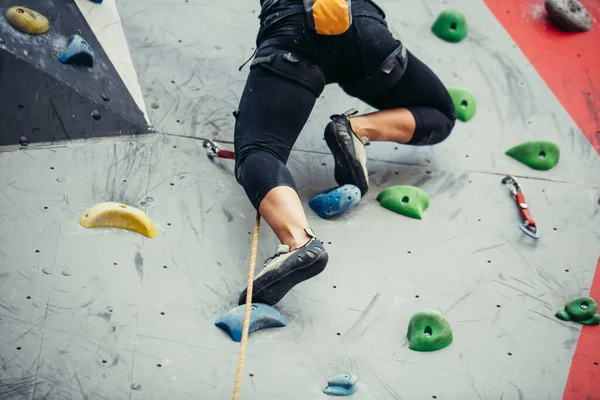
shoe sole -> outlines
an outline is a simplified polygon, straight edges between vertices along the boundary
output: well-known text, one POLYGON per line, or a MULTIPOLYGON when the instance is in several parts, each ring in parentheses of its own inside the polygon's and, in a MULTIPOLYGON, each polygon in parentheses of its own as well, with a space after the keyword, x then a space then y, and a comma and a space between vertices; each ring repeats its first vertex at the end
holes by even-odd
MULTIPOLYGON (((319 274, 325 269, 328 262, 328 254, 322 251, 317 258, 310 264, 294 269, 281 277, 265 286, 260 291, 254 292, 252 302, 261 303, 272 306, 279 302, 294 286, 319 274), (279 285, 276 291, 268 290, 275 285, 279 285)), ((245 289, 240 297, 239 305, 245 304, 246 301, 247 289, 245 289)))
MULTIPOLYGON (((335 126, 330 130, 326 128, 325 136, 325 140, 331 152, 334 156, 335 163, 334 166, 334 178, 339 185, 351 184, 357 186, 361 191, 361 197, 365 195, 368 190, 368 186, 364 172, 363 167, 357 159, 353 157, 353 163, 344 150, 344 145, 343 140, 337 133, 335 126), (349 171, 351 178, 344 176, 344 170, 349 171), (345 165, 341 163, 345 161, 345 165)), ((353 144, 354 140, 351 132, 347 132, 353 144)))

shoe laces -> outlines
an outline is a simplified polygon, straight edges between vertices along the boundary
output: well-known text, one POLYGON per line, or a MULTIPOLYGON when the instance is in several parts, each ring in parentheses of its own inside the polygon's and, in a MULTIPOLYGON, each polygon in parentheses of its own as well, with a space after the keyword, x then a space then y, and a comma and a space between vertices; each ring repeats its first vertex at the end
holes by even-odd
POLYGON ((290 253, 289 252, 289 247, 290 246, 281 244, 277 247, 277 250, 276 254, 273 255, 265 260, 264 265, 266 265, 272 261, 276 258, 284 254, 290 253))

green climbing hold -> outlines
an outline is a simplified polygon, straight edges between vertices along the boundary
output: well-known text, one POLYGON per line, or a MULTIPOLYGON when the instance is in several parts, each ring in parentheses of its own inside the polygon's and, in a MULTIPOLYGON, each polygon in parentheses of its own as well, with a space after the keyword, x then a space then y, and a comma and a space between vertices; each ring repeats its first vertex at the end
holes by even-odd
POLYGON ((457 115, 458 119, 465 122, 470 120, 474 115, 476 111, 476 100, 474 94, 468 90, 460 88, 448 88, 448 91, 452 98, 457 115))
POLYGON ((409 323, 407 334, 409 342, 409 349, 423 352, 440 350, 451 344, 453 340, 452 330, 449 323, 442 314, 434 310, 425 309, 414 314, 409 323))
POLYGON ((564 308, 556 313, 555 316, 560 319, 566 321, 574 321, 586 325, 596 325, 600 324, 600 316, 597 312, 598 308, 596 301, 590 297, 579 297, 569 301, 564 308))
POLYGON ((560 154, 560 149, 556 143, 549 141, 529 141, 515 146, 508 150, 505 153, 526 165, 534 169, 541 170, 548 170, 554 167, 559 162, 560 154))
POLYGON ((418 188, 410 186, 399 186, 401 185, 387 188, 378 194, 377 199, 383 207, 405 216, 417 219, 422 219, 423 213, 429 206, 429 197, 426 192, 418 188))
POLYGON ((22 32, 34 35, 42 34, 49 30, 50 27, 48 19, 41 14, 33 10, 20 6, 15 6, 8 9, 5 14, 6 18, 14 28, 22 32))
POLYGON ((467 36, 468 30, 466 20, 463 14, 456 10, 449 9, 441 12, 431 29, 434 34, 441 39, 451 42, 460 42, 467 36))

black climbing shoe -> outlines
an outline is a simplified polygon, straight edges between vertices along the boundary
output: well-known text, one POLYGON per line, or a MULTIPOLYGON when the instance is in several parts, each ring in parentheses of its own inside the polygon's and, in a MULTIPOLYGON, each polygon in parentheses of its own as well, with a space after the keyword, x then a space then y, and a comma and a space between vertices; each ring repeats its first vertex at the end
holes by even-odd
MULTIPOLYGON (((280 301, 295 285, 319 274, 324 270, 328 261, 328 254, 322 244, 314 235, 310 229, 306 229, 307 234, 311 237, 310 241, 302 247, 290 252, 288 245, 279 245, 277 254, 266 260, 262 271, 254 277, 252 302, 273 305, 280 301)), ((241 294, 238 301, 238 306, 246 303, 247 287, 241 294)))
POLYGON ((368 174, 366 164, 366 155, 365 146, 369 143, 367 138, 360 138, 355 134, 350 125, 349 116, 356 114, 357 110, 350 110, 343 114, 331 116, 332 121, 326 126, 324 136, 327 144, 334 157, 335 163, 334 175, 336 182, 340 185, 351 184, 357 186, 361 192, 362 197, 368 192, 368 174))

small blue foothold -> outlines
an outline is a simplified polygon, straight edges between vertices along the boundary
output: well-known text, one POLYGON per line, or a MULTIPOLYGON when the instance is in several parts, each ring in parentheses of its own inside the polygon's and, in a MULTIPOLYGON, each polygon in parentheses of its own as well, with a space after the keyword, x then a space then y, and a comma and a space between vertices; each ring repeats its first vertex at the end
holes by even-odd
POLYGON ((335 188, 331 188, 321 192, 316 195, 309 200, 309 205, 314 212, 322 218, 326 219, 341 213, 358 204, 361 198, 361 193, 359 188, 353 185, 348 184, 343 186, 335 188))
POLYGON ((75 64, 93 67, 94 63, 94 53, 90 45, 79 35, 74 35, 69 39, 67 48, 59 57, 60 61, 65 64, 75 64))
MULTIPOLYGON (((248 334, 263 329, 275 327, 283 327, 287 326, 288 322, 285 316, 276 309, 265 304, 259 303, 254 303, 251 305, 250 320, 248 334)), ((222 316, 215 321, 215 325, 228 333, 235 342, 240 342, 242 337, 243 323, 245 308, 245 303, 233 309, 222 316)))
POLYGON ((342 372, 344 373, 339 373, 333 376, 328 380, 328 384, 323 390, 324 393, 331 396, 348 396, 354 394, 358 388, 357 385, 358 378, 355 376, 347 372, 342 372))
POLYGON ((95 3, 100 4, 104 1, 102 0, 90 0, 95 3))

